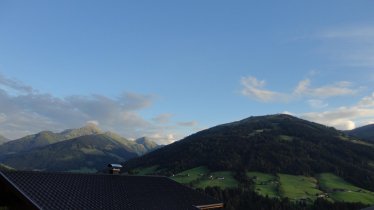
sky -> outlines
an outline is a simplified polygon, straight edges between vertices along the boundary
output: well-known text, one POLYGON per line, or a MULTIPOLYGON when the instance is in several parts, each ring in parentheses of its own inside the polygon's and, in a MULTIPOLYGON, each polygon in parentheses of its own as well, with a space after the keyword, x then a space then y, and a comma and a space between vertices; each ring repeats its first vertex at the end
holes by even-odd
POLYGON ((186 1, 178 0, 97 1, 89 0, 42 1, 36 0, 0 0, 0 134, 11 140, 45 130, 57 132, 94 123, 103 130, 109 130, 131 139, 147 136, 162 144, 168 144, 203 129, 253 116, 282 113, 286 113, 343 130, 351 129, 374 122, 374 1, 323 0, 307 1, 292 0, 282 1, 273 0, 257 1, 193 0, 186 1))

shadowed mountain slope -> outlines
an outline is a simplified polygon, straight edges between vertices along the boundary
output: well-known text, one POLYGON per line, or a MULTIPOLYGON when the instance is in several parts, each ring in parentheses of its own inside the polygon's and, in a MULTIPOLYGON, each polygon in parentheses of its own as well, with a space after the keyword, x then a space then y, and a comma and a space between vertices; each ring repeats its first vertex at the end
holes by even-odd
POLYGON ((272 173, 281 173, 307 175, 312 175, 324 172, 332 172, 359 186, 374 190, 374 169, 373 165, 374 155, 374 149, 372 145, 365 145, 347 137, 345 133, 330 127, 300 119, 289 115, 281 114, 247 118, 243 120, 214 127, 189 136, 184 139, 150 153, 142 157, 131 160, 125 164, 125 170, 158 165, 160 173, 167 174, 175 173, 199 166, 206 166, 213 170, 250 171, 258 171, 272 173))

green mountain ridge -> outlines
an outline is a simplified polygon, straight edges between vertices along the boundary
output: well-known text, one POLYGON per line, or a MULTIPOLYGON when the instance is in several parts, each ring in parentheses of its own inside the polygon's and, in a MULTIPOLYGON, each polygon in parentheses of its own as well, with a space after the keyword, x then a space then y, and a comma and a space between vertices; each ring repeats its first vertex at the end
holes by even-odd
POLYGON ((41 147, 69 139, 86 135, 98 134, 102 132, 95 126, 91 125, 86 126, 81 128, 75 129, 69 129, 64 131, 60 133, 56 133, 49 131, 43 131, 36 134, 26 136, 19 139, 13 140, 0 145, 0 157, 6 155, 15 154, 19 152, 23 152, 35 148, 41 147))
POLYGON ((103 168, 109 163, 118 163, 147 153, 161 147, 154 142, 150 140, 136 142, 138 141, 129 140, 113 132, 103 132, 94 125, 88 125, 84 127, 76 129, 69 129, 59 133, 54 133, 50 131, 44 131, 15 140, 0 145, 0 162, 18 170, 35 170, 58 171, 79 171, 94 172, 103 168))
POLYGON ((372 160, 374 160, 374 148, 372 144, 362 144, 356 139, 352 139, 344 133, 333 128, 304 120, 289 115, 280 114, 255 117, 251 117, 235 122, 216 126, 189 136, 184 139, 127 162, 124 169, 131 171, 138 168, 144 168, 158 165, 157 173, 167 175, 176 174, 182 171, 201 166, 205 166, 214 171, 232 171, 240 174, 246 171, 256 171, 274 174, 279 173, 310 176, 321 173, 333 173, 358 186, 370 190, 374 190, 374 168, 372 160))

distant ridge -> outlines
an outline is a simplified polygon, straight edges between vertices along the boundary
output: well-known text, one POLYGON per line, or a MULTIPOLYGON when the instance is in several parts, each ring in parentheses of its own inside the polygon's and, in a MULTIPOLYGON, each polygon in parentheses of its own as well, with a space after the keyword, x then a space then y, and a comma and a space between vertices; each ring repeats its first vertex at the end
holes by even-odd
POLYGON ((374 142, 374 124, 370 124, 368 125, 356 128, 352 130, 348 131, 346 131, 346 133, 352 136, 365 140, 369 141, 374 142))
POLYGON ((87 135, 98 134, 102 133, 102 132, 95 124, 91 124, 91 123, 81 128, 73 129, 68 129, 60 133, 60 134, 64 136, 65 139, 70 139, 78 137, 87 135))
POLYGON ((147 153, 161 147, 151 140, 138 141, 129 140, 113 132, 102 132, 96 125, 88 125, 84 127, 76 129, 69 129, 59 133, 55 133, 48 131, 44 131, 15 140, 0 145, 0 162, 16 169, 23 170, 67 171, 88 172, 94 172, 103 168, 109 163, 120 163, 147 153))
POLYGON ((76 129, 69 129, 64 131, 60 133, 56 133, 49 131, 43 131, 36 134, 26 136, 19 139, 13 140, 0 145, 0 156, 4 155, 13 154, 30 150, 31 149, 40 147, 56 143, 61 141, 86 135, 98 134, 102 132, 95 126, 90 124, 84 127, 76 129))
POLYGON ((142 137, 140 138, 135 140, 135 142, 144 146, 146 150, 150 151, 149 152, 159 148, 163 146, 164 145, 159 145, 150 139, 151 138, 146 137, 142 137))

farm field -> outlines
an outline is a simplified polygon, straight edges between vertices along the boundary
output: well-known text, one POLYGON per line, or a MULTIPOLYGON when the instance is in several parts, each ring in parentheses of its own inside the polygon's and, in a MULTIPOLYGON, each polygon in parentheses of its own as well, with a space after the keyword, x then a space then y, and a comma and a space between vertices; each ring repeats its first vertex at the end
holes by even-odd
POLYGON ((345 181, 339 177, 333 174, 329 173, 323 173, 318 175, 320 186, 321 189, 328 193, 329 196, 335 201, 356 202, 360 202, 366 204, 373 204, 374 202, 374 193, 364 189, 355 186, 345 181))
POLYGON ((247 172, 247 176, 251 178, 254 184, 255 184, 254 189, 257 193, 263 196, 265 196, 279 198, 278 188, 279 182, 279 180, 277 176, 269 174, 258 172, 247 172))
POLYGON ((177 174, 170 178, 180 183, 185 184, 190 184, 193 182, 197 181, 197 180, 202 178, 202 176, 207 176, 210 171, 206 167, 203 166, 199 167, 198 167, 187 170, 177 174))
MULTIPOLYGON (((267 196, 273 198, 288 198, 293 201, 303 200, 311 203, 319 197, 322 197, 332 202, 338 201, 351 202, 360 202, 366 204, 374 204, 374 193, 364 189, 355 186, 345 181, 341 178, 331 173, 323 173, 319 174, 315 177, 311 177, 296 175, 282 174, 280 173, 275 175, 273 174, 252 171, 245 174, 253 181, 254 185, 253 189, 259 194, 263 196, 267 196)), ((194 188, 219 187, 223 189, 228 188, 234 188, 238 186, 238 181, 233 177, 233 172, 227 171, 210 171, 207 167, 201 166, 178 173, 170 178, 180 183, 188 185, 194 188)), ((142 174, 148 173, 157 169, 157 167, 149 167, 138 171, 142 174)))
POLYGON ((287 197, 291 199, 292 200, 299 200, 303 199, 307 201, 314 201, 318 196, 324 193, 320 190, 319 191, 317 184, 317 180, 313 177, 299 176, 284 174, 278 174, 278 175, 280 182, 279 190, 281 197, 287 197))
POLYGON ((158 165, 154 165, 156 166, 152 166, 143 168, 138 168, 134 170, 134 174, 139 175, 150 175, 156 172, 158 168, 158 165))
POLYGON ((213 172, 203 166, 193 168, 182 172, 177 174, 170 178, 180 183, 189 185, 195 188, 201 188, 212 187, 216 186, 222 188, 222 189, 229 188, 234 188, 238 186, 238 182, 234 179, 232 172, 228 171, 225 171, 213 172))
POLYGON ((228 171, 220 171, 218 172, 212 172, 208 177, 204 177, 200 180, 194 186, 197 188, 201 188, 212 187, 216 186, 222 188, 222 189, 229 188, 236 188, 238 185, 238 183, 233 176, 232 172, 228 171))

